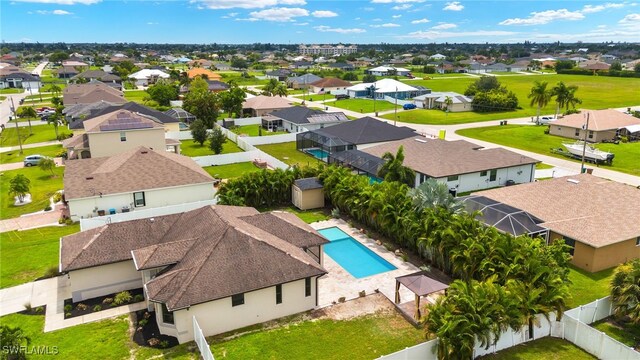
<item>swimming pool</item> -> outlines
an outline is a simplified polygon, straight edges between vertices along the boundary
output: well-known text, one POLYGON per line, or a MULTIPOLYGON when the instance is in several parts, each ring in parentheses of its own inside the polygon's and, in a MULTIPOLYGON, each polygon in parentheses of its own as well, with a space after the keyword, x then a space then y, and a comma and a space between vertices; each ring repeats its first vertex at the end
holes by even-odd
POLYGON ((329 256, 354 277, 357 279, 397 269, 391 264, 337 227, 328 228, 317 231, 331 242, 324 245, 324 252, 329 256))
POLYGON ((317 158, 322 160, 326 160, 328 157, 328 152, 321 149, 308 149, 304 151, 308 152, 307 153, 317 158))

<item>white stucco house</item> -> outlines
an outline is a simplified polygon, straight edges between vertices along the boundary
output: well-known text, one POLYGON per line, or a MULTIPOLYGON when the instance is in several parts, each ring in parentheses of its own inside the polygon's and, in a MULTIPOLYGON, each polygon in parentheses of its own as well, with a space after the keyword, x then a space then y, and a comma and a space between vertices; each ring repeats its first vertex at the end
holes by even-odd
POLYGON ((155 69, 143 69, 130 75, 129 74, 129 78, 134 80, 136 86, 148 86, 153 84, 159 79, 166 79, 170 77, 170 75, 163 71, 155 69))
POLYGON ((312 109, 302 106, 295 106, 272 112, 262 117, 262 127, 271 131, 284 130, 293 133, 308 131, 327 127, 350 121, 344 113, 340 112, 333 112, 329 113, 321 110, 312 109))
POLYGON ((408 69, 399 67, 387 66, 380 66, 370 69, 366 70, 366 73, 377 76, 391 76, 395 75, 400 76, 405 76, 412 72, 408 69))
POLYGON ((350 97, 357 98, 363 98, 365 97, 378 99, 382 100, 397 99, 401 100, 405 99, 409 99, 427 92, 430 91, 423 87, 415 87, 393 79, 385 78, 372 83, 360 83, 347 88, 346 87, 346 92, 350 97))
POLYGON ((38 91, 42 85, 40 78, 32 75, 19 69, 16 71, 11 71, 12 66, 7 69, 0 69, 0 89, 15 88, 22 88, 28 91, 38 91))
POLYGON ((447 110, 451 112, 455 112, 472 111, 472 97, 465 96, 465 95, 453 92, 432 92, 427 94, 421 95, 413 98, 414 102, 418 108, 431 109, 438 109, 447 110), (448 105, 448 98, 450 102, 448 105))
POLYGON ((149 311, 153 311, 161 334, 175 337, 183 343, 194 339, 192 318, 196 318, 205 336, 209 336, 313 309, 318 305, 318 278, 324 275, 322 246, 328 241, 293 214, 281 212, 260 213, 253 207, 208 206, 187 212, 110 224, 61 238, 60 270, 69 275, 73 303, 126 290, 143 288, 149 311))
POLYGON ((76 220, 109 214, 161 207, 213 199, 215 194, 213 184, 215 180, 191 158, 161 150, 156 151, 141 146, 109 157, 72 160, 65 162, 64 183, 64 198, 68 205, 71 219, 76 220))
POLYGON ((447 184, 450 190, 454 194, 534 181, 535 166, 539 161, 502 148, 485 149, 475 144, 462 140, 450 141, 420 137, 411 137, 363 149, 364 153, 381 158, 386 151, 395 154, 401 145, 404 150, 405 159, 403 164, 416 172, 415 186, 417 187, 431 177, 439 182, 447 184))

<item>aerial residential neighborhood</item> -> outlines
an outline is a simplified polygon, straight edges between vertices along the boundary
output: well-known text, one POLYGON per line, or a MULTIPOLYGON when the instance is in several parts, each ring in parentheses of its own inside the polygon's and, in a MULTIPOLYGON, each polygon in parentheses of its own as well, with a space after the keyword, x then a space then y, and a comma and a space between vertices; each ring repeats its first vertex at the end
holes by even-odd
POLYGON ((352 2, 190 0, 165 2, 81 0, 14 0, 0 6, 0 359, 377 359, 388 360, 505 359, 640 359, 640 47, 640 14, 636 2, 573 2, 376 0, 352 2))

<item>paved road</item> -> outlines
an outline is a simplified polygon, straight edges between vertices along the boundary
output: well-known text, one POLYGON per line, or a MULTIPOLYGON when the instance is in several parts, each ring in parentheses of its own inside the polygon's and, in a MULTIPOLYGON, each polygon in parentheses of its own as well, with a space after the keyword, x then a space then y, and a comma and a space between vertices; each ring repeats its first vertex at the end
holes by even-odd
MULTIPOLYGON (((45 142, 35 143, 23 145, 22 146, 23 149, 35 148, 44 146, 55 145, 59 145, 63 143, 60 141, 48 141, 50 142, 45 142)), ((8 151, 19 150, 19 146, 13 146, 9 147, 6 147, 0 148, 0 152, 4 152, 8 151)))
POLYGON ((20 94, 7 94, 2 96, 7 96, 7 99, 3 100, 0 104, 0 124, 6 125, 9 121, 9 117, 13 115, 11 111, 11 105, 12 103, 11 98, 17 110, 18 106, 19 108, 19 103, 21 99, 25 98, 28 94, 27 92, 24 92, 20 94))
MULTIPOLYGON (((4 171, 11 170, 19 169, 24 167, 24 163, 22 162, 13 162, 15 163, 0 164, 0 171, 4 171)), ((62 158, 58 157, 57 156, 54 160, 56 164, 56 166, 64 166, 62 158)))

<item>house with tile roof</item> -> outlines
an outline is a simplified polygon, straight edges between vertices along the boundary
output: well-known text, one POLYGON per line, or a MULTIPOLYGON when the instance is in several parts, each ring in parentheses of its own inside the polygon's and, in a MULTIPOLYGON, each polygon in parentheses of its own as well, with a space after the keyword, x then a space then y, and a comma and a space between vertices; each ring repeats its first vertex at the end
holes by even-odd
POLYGON ((143 69, 139 71, 129 75, 128 78, 134 80, 136 86, 148 86, 156 83, 160 79, 167 79, 171 76, 169 74, 161 70, 155 69, 143 69))
POLYGON ((323 266, 323 247, 328 241, 293 214, 281 212, 260 213, 254 208, 216 205, 204 207, 187 212, 109 224, 61 238, 60 271, 68 274, 71 286, 72 300, 76 302, 125 290, 144 288, 145 301, 155 314, 160 333, 176 337, 180 343, 194 340, 192 317, 197 319, 206 337, 313 309, 318 305, 318 278, 327 273, 323 266))
POLYGON ((585 131, 587 131, 587 141, 596 143, 605 140, 613 140, 620 136, 628 136, 640 132, 640 119, 628 114, 612 109, 606 109, 602 110, 582 110, 581 113, 568 115, 556 120, 549 122, 549 134, 577 140, 581 140, 585 138, 585 131), (589 124, 586 130, 582 127, 586 126, 586 117, 588 113, 589 119, 589 124))
POLYGON ((292 107, 291 101, 286 98, 277 96, 271 96, 259 95, 254 97, 246 99, 243 103, 243 113, 249 114, 251 116, 261 116, 274 111, 280 110, 286 108, 292 107))
POLYGON ((162 123, 153 118, 140 113, 136 113, 128 110, 119 110, 104 114, 82 122, 83 132, 64 140, 63 147, 67 149, 68 159, 99 157, 111 156, 140 146, 144 146, 153 150, 161 151, 165 150, 180 154, 180 141, 165 138, 165 129, 162 123))
POLYGON ((106 157, 95 157, 87 159, 69 160, 65 162, 64 182, 65 200, 68 204, 70 216, 75 220, 113 213, 126 212, 213 199, 215 193, 213 185, 214 179, 191 158, 161 150, 155 150, 142 146, 137 147, 106 157))
POLYGON ((314 93, 317 93, 321 94, 325 93, 329 94, 336 91, 340 91, 345 92, 347 88, 351 87, 353 85, 349 82, 338 78, 324 78, 314 82, 309 85, 309 90, 314 93))
POLYGON ((92 80, 96 80, 100 81, 104 83, 121 83, 121 78, 118 76, 107 72, 102 70, 87 70, 78 74, 71 78, 71 81, 76 81, 80 79, 92 80))
POLYGON ((194 67, 186 71, 189 78, 190 79, 197 77, 205 78, 209 80, 218 80, 218 81, 222 79, 222 76, 208 69, 200 67, 194 67))
POLYGON ((575 266, 590 272, 596 272, 616 266, 624 262, 640 258, 640 223, 637 219, 640 201, 640 190, 632 186, 586 174, 580 174, 526 184, 483 191, 474 195, 524 211, 541 220, 538 225, 548 230, 548 241, 563 241, 570 247, 571 261, 575 266))

